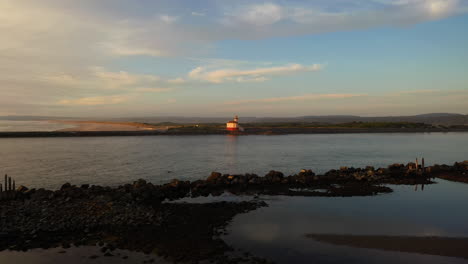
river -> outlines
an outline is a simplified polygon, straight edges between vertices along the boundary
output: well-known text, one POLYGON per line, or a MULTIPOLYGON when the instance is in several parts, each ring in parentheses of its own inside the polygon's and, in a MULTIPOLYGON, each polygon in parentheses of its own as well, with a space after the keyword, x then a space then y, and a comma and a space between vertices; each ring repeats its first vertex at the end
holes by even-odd
POLYGON ((362 134, 334 134, 267 136, 226 136, 222 135, 202 136, 158 136, 136 137, 34 138, 0 138, 0 174, 7 174, 16 179, 18 185, 24 185, 31 187, 58 188, 65 182, 76 184, 96 184, 113 186, 131 182, 140 178, 156 183, 163 183, 175 178, 186 180, 205 179, 213 170, 225 173, 253 173, 264 175, 270 170, 277 170, 291 175, 303 169, 310 169, 319 173, 342 166, 364 167, 368 165, 380 167, 395 163, 405 163, 424 156, 427 165, 438 163, 450 164, 468 159, 468 133, 454 133, 362 134))

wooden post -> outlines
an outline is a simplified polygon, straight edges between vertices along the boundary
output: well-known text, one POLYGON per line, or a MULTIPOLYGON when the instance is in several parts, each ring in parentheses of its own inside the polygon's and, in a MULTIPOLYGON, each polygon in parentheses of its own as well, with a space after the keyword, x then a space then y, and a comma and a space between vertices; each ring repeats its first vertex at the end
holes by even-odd
POLYGON ((11 177, 8 177, 8 190, 11 191, 12 189, 12 184, 11 177))
POLYGON ((3 188, 1 183, 0 186, 0 201, 3 200, 3 188))
POLYGON ((16 191, 16 187, 15 180, 13 180, 13 189, 11 190, 16 191))
POLYGON ((416 166, 416 170, 418 170, 419 166, 418 164, 418 160, 417 157, 415 162, 416 166))
POLYGON ((4 185, 5 191, 8 191, 7 186, 8 186, 7 183, 7 178, 8 178, 7 174, 5 174, 4 181, 4 185))
POLYGON ((423 157, 422 159, 422 167, 423 171, 425 167, 425 162, 423 157))

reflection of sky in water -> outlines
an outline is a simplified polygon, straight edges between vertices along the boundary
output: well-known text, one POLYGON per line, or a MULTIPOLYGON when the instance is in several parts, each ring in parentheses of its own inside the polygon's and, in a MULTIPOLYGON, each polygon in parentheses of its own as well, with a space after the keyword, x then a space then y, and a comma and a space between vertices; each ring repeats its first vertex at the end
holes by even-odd
POLYGON ((424 190, 415 192, 413 186, 393 186, 395 193, 369 197, 334 198, 316 197, 266 197, 269 206, 246 214, 237 216, 229 228, 229 235, 224 238, 228 243, 235 246, 263 256, 268 256, 281 263, 315 263, 311 260, 321 263, 393 263, 398 262, 421 261, 428 263, 464 263, 468 261, 459 259, 406 253, 397 253, 366 249, 359 249, 342 246, 335 246, 317 242, 303 236, 308 233, 339 234, 374 235, 433 236, 468 237, 468 211, 464 210, 468 196, 468 185, 440 180, 440 184, 425 186, 424 190))

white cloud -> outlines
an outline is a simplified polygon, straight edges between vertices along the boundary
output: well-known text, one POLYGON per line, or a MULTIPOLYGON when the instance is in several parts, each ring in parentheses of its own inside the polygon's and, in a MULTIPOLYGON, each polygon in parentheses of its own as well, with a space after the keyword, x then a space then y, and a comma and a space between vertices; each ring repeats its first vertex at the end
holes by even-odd
POLYGON ((160 20, 164 22, 164 23, 171 24, 175 23, 179 18, 176 16, 164 15, 159 16, 160 20))
POLYGON ((231 14, 226 18, 228 23, 237 22, 249 24, 257 26, 262 26, 274 24, 282 19, 284 15, 284 11, 282 7, 276 4, 270 3, 265 3, 261 4, 255 4, 248 6, 240 8, 231 14))
POLYGON ((228 69, 224 69, 214 70, 210 71, 203 67, 198 67, 192 70, 188 75, 190 79, 205 81, 213 83, 221 83, 229 81, 239 82, 254 81, 266 81, 268 76, 275 76, 286 75, 294 73, 305 72, 318 71, 322 69, 322 65, 316 64, 310 66, 306 66, 299 64, 292 64, 290 65, 282 66, 278 67, 260 68, 249 70, 228 69))
POLYGON ((292 101, 305 101, 310 100, 333 99, 343 99, 357 97, 361 97, 368 96, 365 94, 306 94, 304 95, 296 96, 280 97, 268 98, 258 99, 246 100, 230 101, 225 103, 228 105, 239 105, 248 104, 269 103, 285 102, 292 101))
POLYGON ((165 54, 163 51, 156 49, 147 48, 135 47, 135 48, 123 46, 119 46, 114 43, 115 44, 107 44, 107 45, 109 49, 114 55, 123 56, 147 56, 158 57, 165 56, 165 54))
POLYGON ((85 106, 106 105, 119 104, 128 101, 129 97, 130 96, 122 95, 116 95, 114 96, 102 96, 90 97, 86 97, 75 99, 67 99, 61 100, 57 103, 60 105, 77 106, 85 106))
POLYGON ((206 16, 206 14, 205 13, 197 12, 191 12, 192 16, 206 16))

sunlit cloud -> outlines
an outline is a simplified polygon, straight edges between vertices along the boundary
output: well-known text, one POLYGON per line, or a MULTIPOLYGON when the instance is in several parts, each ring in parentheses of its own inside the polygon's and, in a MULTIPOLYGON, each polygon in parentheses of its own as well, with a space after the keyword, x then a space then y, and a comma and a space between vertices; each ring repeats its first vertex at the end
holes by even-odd
POLYGON ((142 87, 134 89, 135 92, 142 92, 157 93, 173 91, 175 89, 171 88, 163 88, 145 87, 142 87))
POLYGON ((214 83, 221 83, 231 81, 237 82, 256 81, 261 82, 267 80, 269 76, 277 76, 293 74, 293 73, 318 71, 322 69, 322 65, 316 64, 310 66, 306 66, 299 64, 292 64, 290 65, 282 66, 278 67, 260 68, 249 70, 228 69, 224 69, 214 70, 210 71, 203 67, 198 67, 192 70, 189 74, 189 78, 196 80, 200 80, 209 82, 214 83))
POLYGON ((171 24, 176 22, 179 18, 176 16, 164 15, 159 16, 160 20, 164 22, 164 23, 171 24))
POLYGON ((61 100, 57 103, 61 105, 76 106, 86 106, 105 105, 120 104, 128 101, 130 97, 125 95, 118 95, 114 96, 107 96, 87 97, 75 99, 68 99, 61 100))
POLYGON ((369 95, 363 94, 304 94, 306 95, 294 96, 278 97, 258 99, 245 100, 231 101, 224 103, 227 105, 241 105, 248 104, 269 103, 287 102, 296 101, 306 101, 310 100, 333 99, 342 99, 358 97, 364 97, 369 95))
POLYGON ((183 84, 187 82, 185 79, 178 77, 180 78, 171 79, 167 80, 168 83, 173 84, 183 84))

